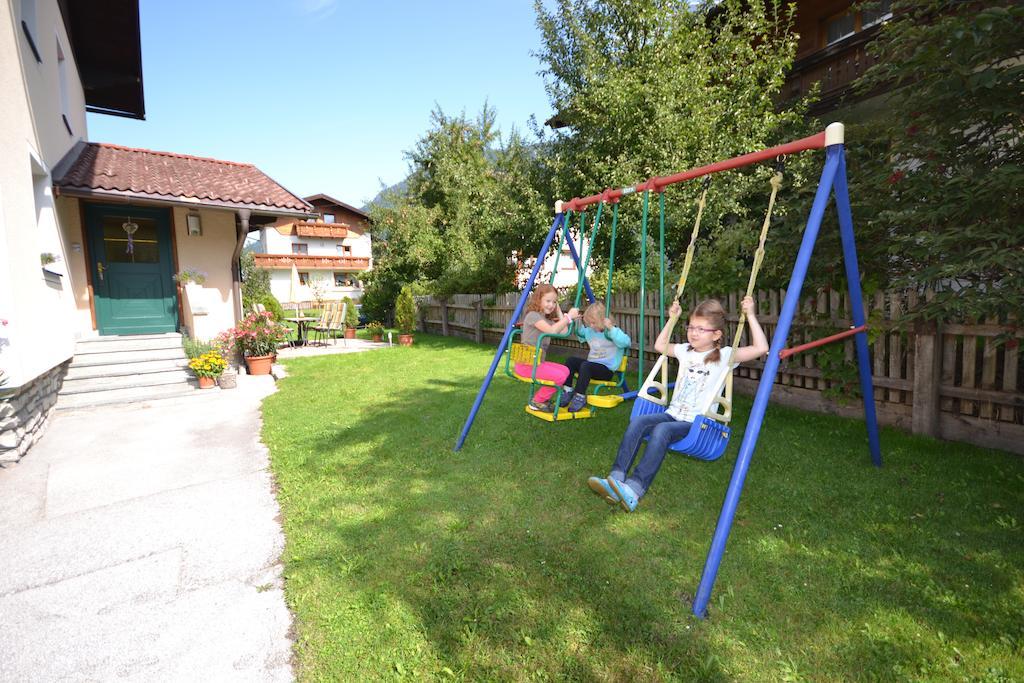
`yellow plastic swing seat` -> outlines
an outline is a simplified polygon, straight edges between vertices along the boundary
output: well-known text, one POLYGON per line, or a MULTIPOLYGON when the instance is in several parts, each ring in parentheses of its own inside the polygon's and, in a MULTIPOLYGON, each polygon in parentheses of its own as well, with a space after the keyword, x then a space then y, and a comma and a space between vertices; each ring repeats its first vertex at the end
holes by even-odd
POLYGON ((599 393, 602 387, 622 389, 623 383, 623 374, 626 369, 628 360, 624 354, 623 358, 612 379, 606 380, 591 379, 590 385, 597 387, 594 393, 588 394, 587 399, 588 404, 600 408, 613 408, 623 402, 621 395, 617 394, 603 394, 599 393))
POLYGON ((536 383, 540 385, 555 387, 560 386, 551 381, 539 378, 534 380, 528 375, 522 375, 514 371, 515 365, 525 365, 533 367, 535 358, 538 350, 533 346, 515 342, 511 346, 510 350, 512 370, 512 376, 518 380, 527 383, 536 383))
POLYGON ((553 412, 539 411, 532 409, 528 404, 525 408, 525 412, 537 418, 550 422, 570 420, 586 419, 593 416, 594 411, 589 409, 575 412, 571 412, 564 408, 561 408, 556 416, 553 412))

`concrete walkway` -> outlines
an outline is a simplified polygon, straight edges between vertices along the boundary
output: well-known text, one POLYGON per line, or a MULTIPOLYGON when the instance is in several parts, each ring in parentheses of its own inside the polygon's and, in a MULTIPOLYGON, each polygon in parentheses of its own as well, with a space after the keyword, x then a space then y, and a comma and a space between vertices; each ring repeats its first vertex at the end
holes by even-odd
MULTIPOLYGON (((379 343, 363 339, 350 339, 344 340, 340 338, 323 344, 308 344, 297 347, 283 347, 277 351, 279 360, 315 356, 354 353, 389 347, 387 340, 379 343)), ((397 335, 393 341, 397 345, 397 335)))
POLYGON ((290 615, 284 602, 280 560, 284 542, 265 449, 259 441, 260 401, 274 390, 272 377, 241 377, 236 390, 213 389, 191 397, 61 414, 19 464, 0 471, 0 681, 122 680, 127 681, 274 681, 291 679, 290 615))

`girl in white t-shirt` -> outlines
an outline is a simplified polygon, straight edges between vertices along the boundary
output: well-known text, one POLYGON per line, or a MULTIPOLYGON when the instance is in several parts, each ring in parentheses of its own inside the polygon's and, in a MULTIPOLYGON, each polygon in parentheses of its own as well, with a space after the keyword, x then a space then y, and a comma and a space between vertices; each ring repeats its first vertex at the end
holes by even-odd
POLYGON ((632 420, 619 446, 617 457, 608 478, 590 477, 587 485, 610 504, 618 504, 627 511, 633 511, 652 483, 665 457, 669 444, 686 436, 695 417, 706 412, 717 397, 723 375, 739 364, 763 356, 770 348, 756 315, 752 297, 745 297, 740 303, 750 329, 751 345, 734 349, 721 346, 725 322, 725 311, 717 300, 707 300, 698 305, 691 314, 686 329, 688 342, 683 344, 669 344, 670 333, 682 312, 678 301, 674 301, 669 312, 669 319, 655 342, 656 351, 678 359, 679 371, 672 399, 665 412, 644 415, 632 420), (649 440, 643 456, 627 479, 627 473, 634 462, 643 438, 649 435, 649 440))

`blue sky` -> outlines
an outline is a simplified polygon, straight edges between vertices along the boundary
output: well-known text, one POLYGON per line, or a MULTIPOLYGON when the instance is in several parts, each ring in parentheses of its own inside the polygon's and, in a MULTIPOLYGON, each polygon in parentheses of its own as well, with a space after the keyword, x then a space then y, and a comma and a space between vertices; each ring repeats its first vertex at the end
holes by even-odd
POLYGON ((382 182, 390 186, 405 177, 408 165, 403 155, 428 128, 430 113, 436 103, 447 113, 478 113, 486 99, 497 111, 499 127, 505 135, 514 126, 525 132, 530 114, 543 121, 551 114, 537 59, 530 54, 541 45, 531 0, 356 1, 352 0, 254 0, 246 2, 140 0, 146 121, 89 114, 90 140, 252 163, 300 197, 322 192, 359 207, 377 194, 382 182))

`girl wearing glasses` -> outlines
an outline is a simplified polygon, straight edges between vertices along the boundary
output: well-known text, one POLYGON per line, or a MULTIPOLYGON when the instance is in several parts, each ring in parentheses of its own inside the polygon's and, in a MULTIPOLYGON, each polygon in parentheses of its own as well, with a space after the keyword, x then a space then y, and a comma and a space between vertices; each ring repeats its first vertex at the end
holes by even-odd
POLYGON ((755 314, 755 305, 752 297, 745 297, 741 304, 750 331, 751 345, 739 348, 721 347, 725 324, 725 311, 717 300, 708 300, 701 303, 691 313, 686 329, 687 343, 669 344, 671 332, 682 311, 678 301, 674 301, 669 311, 669 319, 655 342, 655 350, 678 359, 679 371, 673 396, 666 411, 638 417, 631 422, 620 443, 616 459, 608 478, 590 477, 587 485, 610 504, 618 504, 628 511, 633 511, 652 483, 665 457, 669 444, 686 436, 694 419, 708 410, 714 401, 724 375, 738 364, 761 357, 769 351, 769 344, 755 314), (628 477, 643 438, 650 436, 644 455, 628 477))

